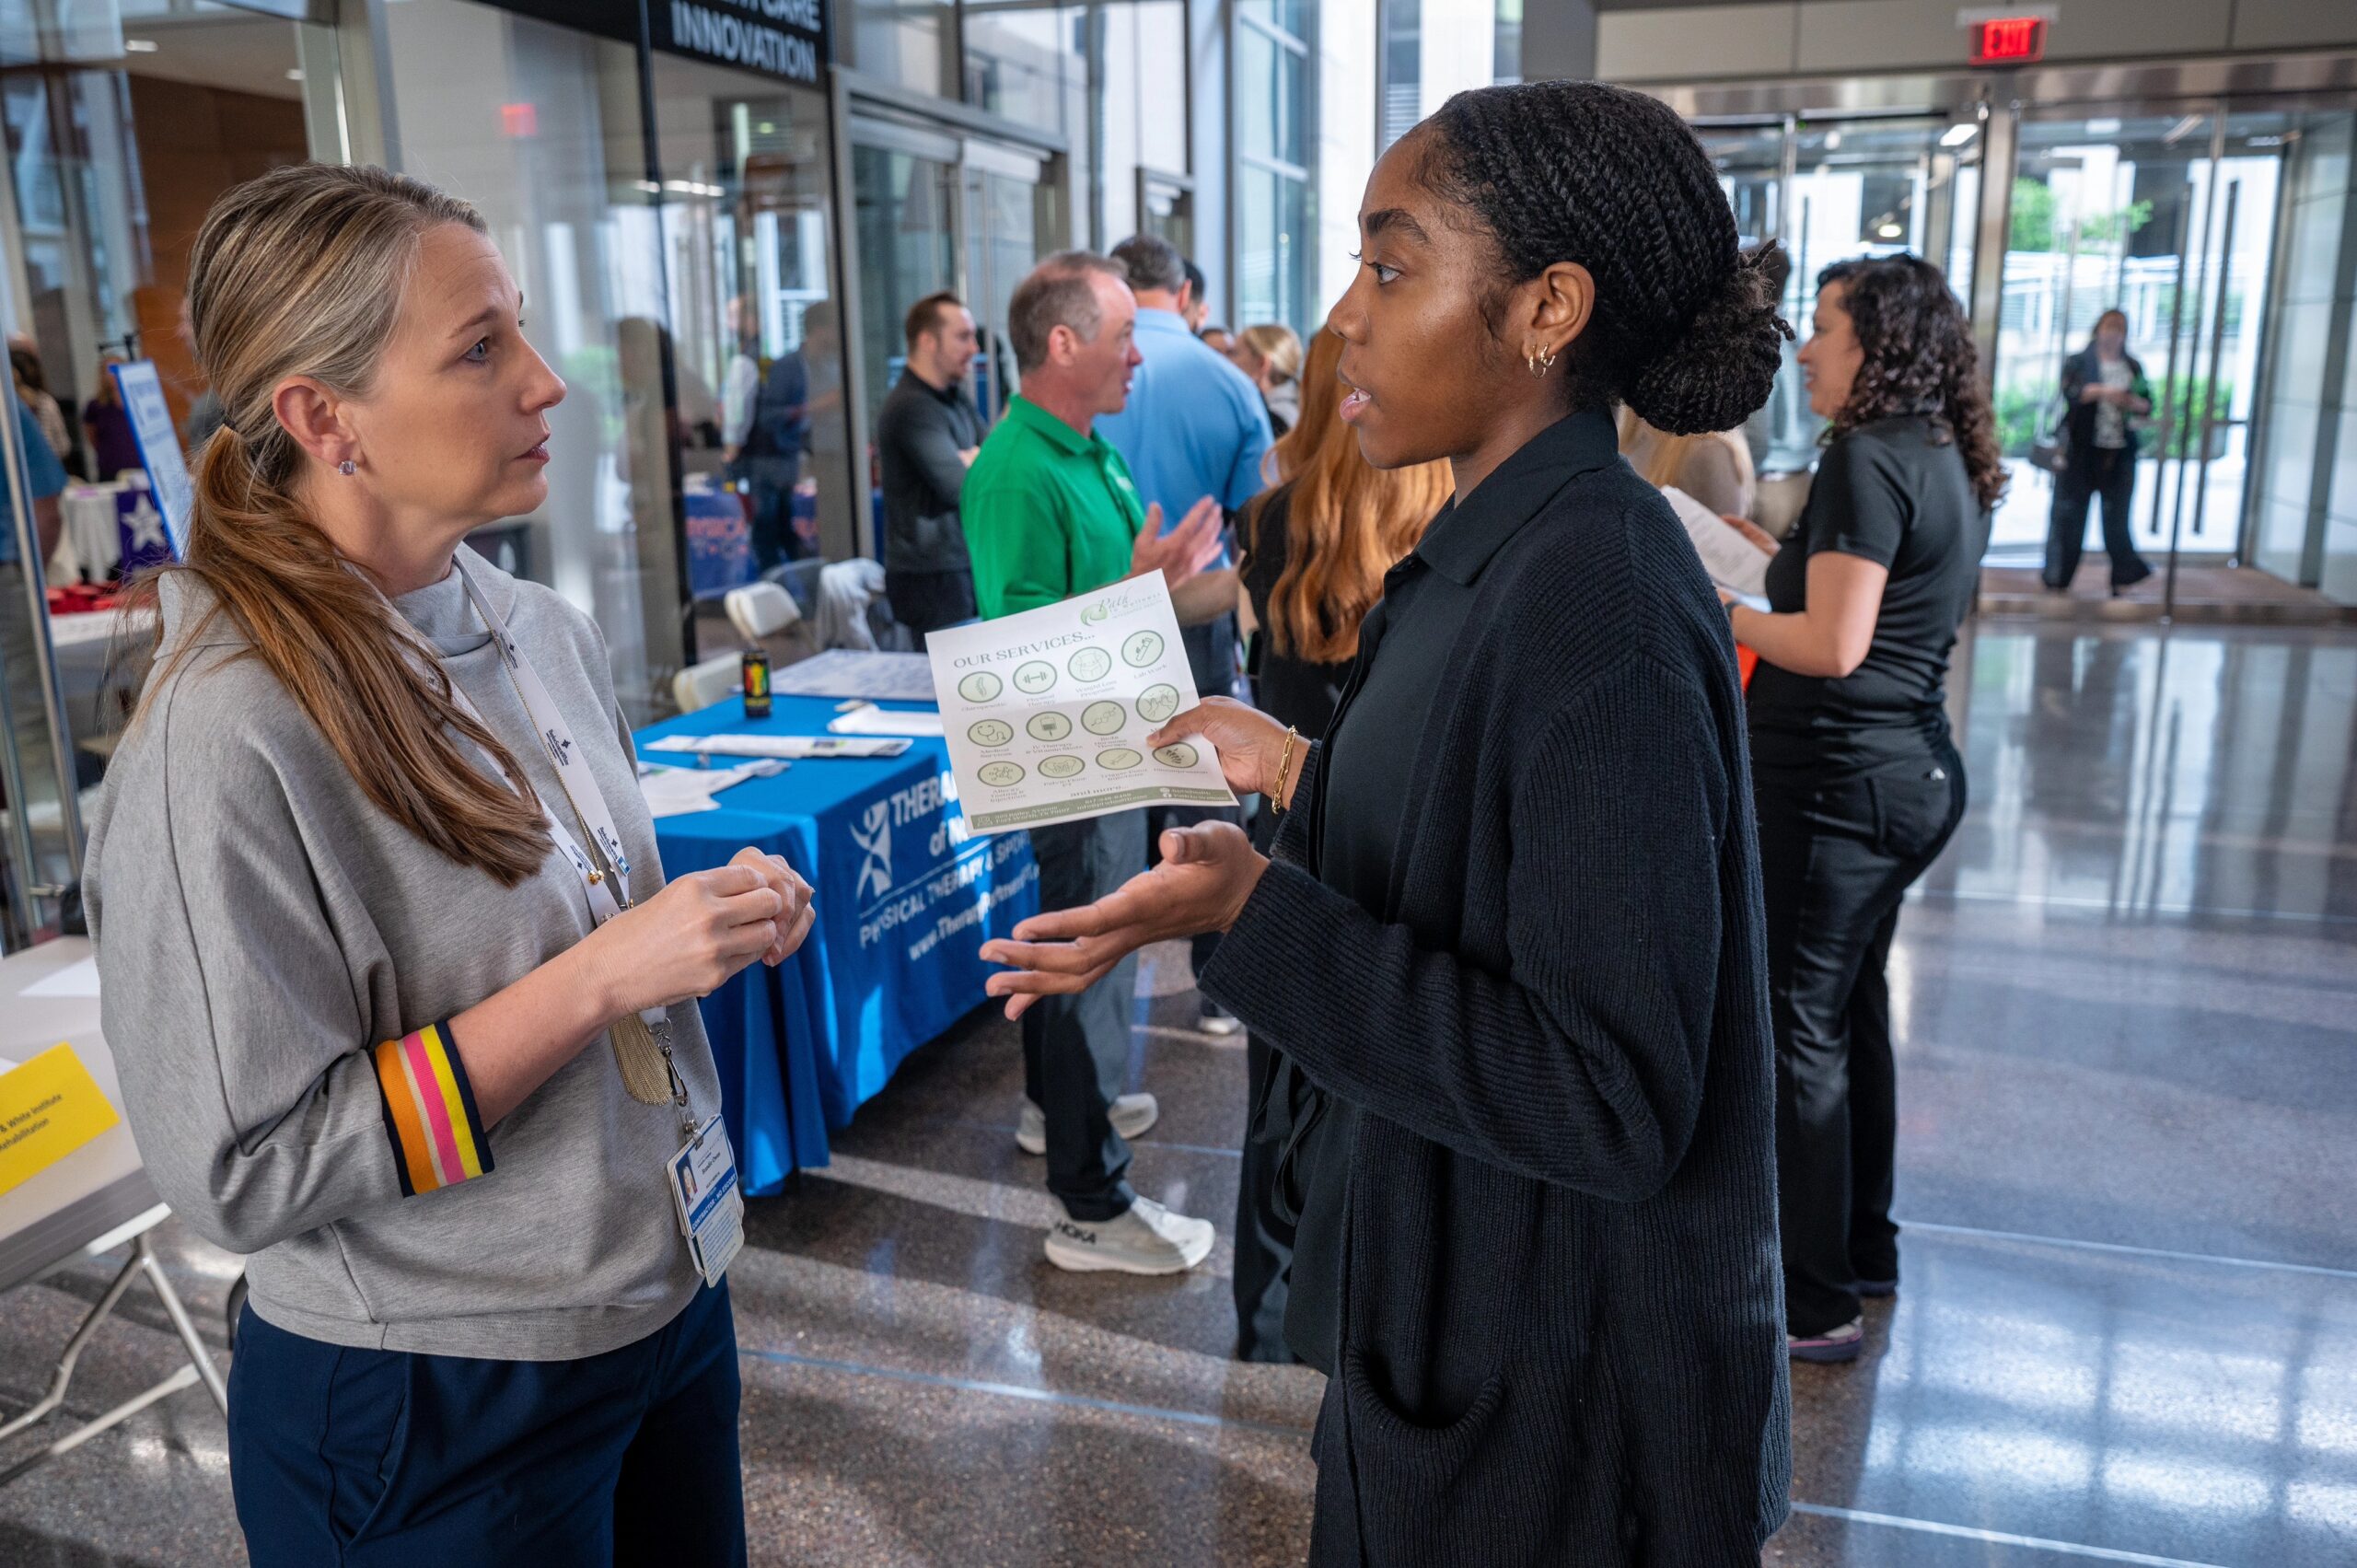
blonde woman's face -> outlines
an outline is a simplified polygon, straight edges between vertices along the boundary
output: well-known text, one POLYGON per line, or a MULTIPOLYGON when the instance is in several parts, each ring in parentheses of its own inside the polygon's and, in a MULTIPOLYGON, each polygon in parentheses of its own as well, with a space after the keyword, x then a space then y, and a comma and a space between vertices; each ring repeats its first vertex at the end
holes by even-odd
POLYGON ((525 340, 520 293, 493 243, 468 227, 451 223, 426 234, 374 385, 366 397, 346 405, 370 482, 391 512, 467 521, 471 526, 529 513, 547 496, 548 413, 565 395, 565 385, 525 340))

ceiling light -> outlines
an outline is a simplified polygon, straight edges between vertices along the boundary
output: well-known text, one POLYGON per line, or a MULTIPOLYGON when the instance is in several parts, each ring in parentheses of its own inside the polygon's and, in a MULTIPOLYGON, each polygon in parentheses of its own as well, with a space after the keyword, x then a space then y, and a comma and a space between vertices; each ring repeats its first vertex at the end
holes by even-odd
POLYGON ((1978 135, 1980 127, 1975 122, 1959 122, 1949 127, 1940 138, 1940 145, 1952 148, 1963 145, 1978 135))
POLYGON ((1824 146, 1829 150, 1834 150, 1839 148, 1841 143, 1841 134, 1837 130, 1829 130, 1824 136, 1824 146))
POLYGON ((2116 135, 2121 128, 2120 119, 2110 117, 2100 117, 2088 120, 2084 127, 2086 134, 2093 136, 2107 136, 2116 135))
POLYGON ((141 39, 127 39, 123 41, 123 48, 126 53, 151 53, 158 52, 160 46, 155 41, 141 39))
POLYGON ((285 77, 288 81, 300 83, 305 80, 305 72, 299 67, 286 69, 285 77))
POLYGON ((1899 224, 1893 222, 1886 222, 1878 226, 1877 231, 1878 237, 1888 241, 1901 238, 1905 231, 1899 224))

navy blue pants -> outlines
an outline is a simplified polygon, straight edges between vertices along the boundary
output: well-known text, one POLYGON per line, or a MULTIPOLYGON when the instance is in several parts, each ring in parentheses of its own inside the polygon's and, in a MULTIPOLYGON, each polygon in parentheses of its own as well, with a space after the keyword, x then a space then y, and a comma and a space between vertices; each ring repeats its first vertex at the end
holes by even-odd
POLYGON ((507 1568, 525 1563, 724 1568, 747 1562, 738 1441, 739 1374, 726 1283, 702 1291, 668 1327, 631 1345, 591 1358, 555 1362, 500 1361, 338 1347, 275 1329, 248 1307, 241 1315, 229 1382, 229 1445, 235 1504, 254 1568, 316 1568, 321 1564, 507 1568))

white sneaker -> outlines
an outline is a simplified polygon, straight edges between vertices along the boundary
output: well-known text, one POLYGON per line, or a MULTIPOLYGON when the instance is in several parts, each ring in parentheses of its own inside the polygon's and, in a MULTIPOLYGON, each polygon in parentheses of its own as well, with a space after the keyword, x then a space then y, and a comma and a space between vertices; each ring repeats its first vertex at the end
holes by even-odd
POLYGON ((1148 1198, 1137 1197, 1128 1211, 1109 1222, 1085 1222, 1061 1217, 1047 1236, 1044 1251, 1051 1263, 1069 1272, 1115 1271, 1143 1275, 1165 1275, 1183 1272, 1202 1262, 1211 1252, 1216 1233, 1211 1222, 1178 1214, 1148 1198))
MULTIPOLYGON (((1158 1102, 1150 1092, 1117 1097, 1109 1112, 1111 1125, 1125 1140, 1135 1139, 1150 1130, 1158 1119, 1158 1102)), ((1016 1141, 1022 1152, 1033 1156, 1044 1156, 1047 1144, 1044 1111, 1037 1103, 1026 1099, 1019 1117, 1016 1141)))
POLYGON ((1202 1031, 1218 1038, 1229 1038, 1241 1031, 1244 1026, 1241 1021, 1208 998, 1204 998, 1202 1005, 1199 1024, 1202 1031))

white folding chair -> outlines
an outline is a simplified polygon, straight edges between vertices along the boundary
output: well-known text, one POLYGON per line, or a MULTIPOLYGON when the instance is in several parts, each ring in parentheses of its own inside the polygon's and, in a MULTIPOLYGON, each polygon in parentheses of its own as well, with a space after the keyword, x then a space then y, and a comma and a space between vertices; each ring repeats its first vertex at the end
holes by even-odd
POLYGON ((747 644, 758 645, 801 619, 801 612, 791 595, 776 583, 762 581, 732 590, 725 597, 725 610, 734 628, 747 644))
POLYGON ((740 656, 728 653, 678 670, 673 679, 674 701, 682 713, 691 713, 713 705, 737 691, 741 679, 740 656))

